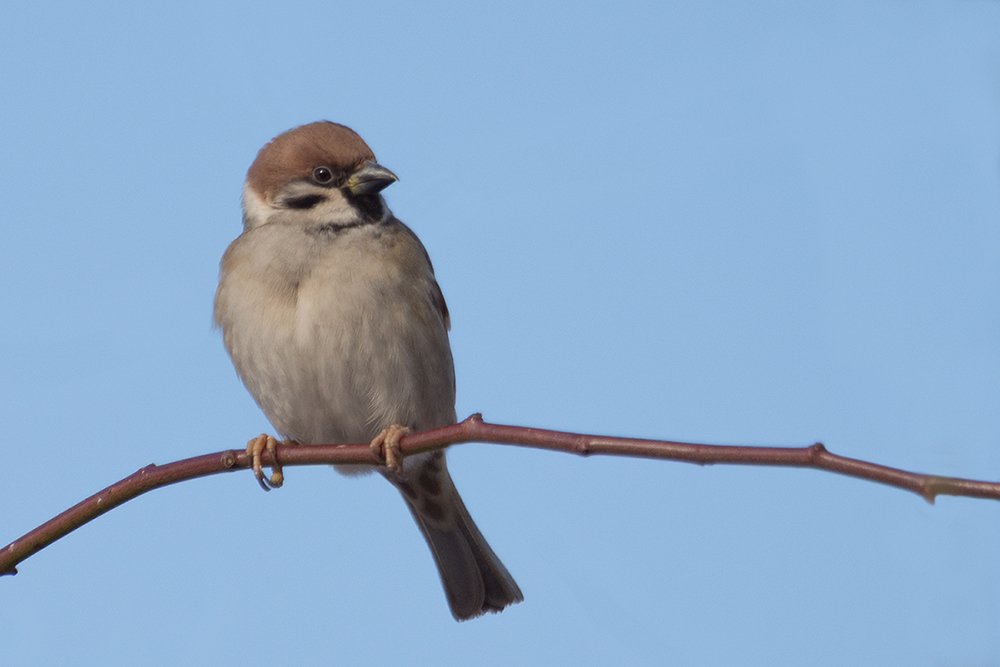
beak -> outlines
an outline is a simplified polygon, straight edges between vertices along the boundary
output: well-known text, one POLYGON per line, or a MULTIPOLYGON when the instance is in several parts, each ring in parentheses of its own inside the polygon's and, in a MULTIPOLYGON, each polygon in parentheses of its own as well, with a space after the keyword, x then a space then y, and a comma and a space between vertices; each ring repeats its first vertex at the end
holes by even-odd
POLYGON ((399 179, 394 173, 373 161, 367 161, 350 176, 347 183, 348 188, 352 194, 357 195, 377 193, 399 179))

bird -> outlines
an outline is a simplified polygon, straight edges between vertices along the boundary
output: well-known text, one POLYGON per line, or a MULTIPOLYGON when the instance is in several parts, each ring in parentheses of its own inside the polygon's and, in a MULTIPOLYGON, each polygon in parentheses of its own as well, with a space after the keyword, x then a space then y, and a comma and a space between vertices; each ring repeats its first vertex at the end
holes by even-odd
MULTIPOLYGON (((456 424, 454 365, 449 342, 450 316, 427 252, 415 233, 391 213, 381 192, 399 178, 379 163, 365 141, 347 126, 323 120, 287 130, 261 148, 246 175, 242 194, 243 230, 222 255, 213 317, 238 376, 279 435, 291 444, 334 444, 368 442, 382 466, 336 466, 343 474, 360 474, 377 469, 398 489, 429 546, 453 617, 461 622, 523 601, 521 590, 474 523, 449 474, 444 449, 403 457, 398 442, 405 433, 456 424)), ((274 462, 278 439, 264 433, 248 442, 247 449, 257 479, 266 490, 284 483, 279 465, 267 479, 260 464, 263 450, 270 450, 274 462)))

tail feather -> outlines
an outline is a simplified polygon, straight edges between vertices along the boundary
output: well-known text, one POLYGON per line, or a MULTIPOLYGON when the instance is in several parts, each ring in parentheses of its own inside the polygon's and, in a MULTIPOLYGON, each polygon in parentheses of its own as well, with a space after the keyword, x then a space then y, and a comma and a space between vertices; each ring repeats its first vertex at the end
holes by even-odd
POLYGON ((429 545, 440 575, 447 599, 453 615, 458 620, 467 620, 489 612, 498 612, 510 605, 522 601, 523 596, 515 581, 490 547, 469 514, 451 479, 444 462, 443 452, 436 452, 434 456, 411 472, 407 470, 407 480, 395 482, 429 545))
POLYGON ((459 527, 471 549, 483 581, 485 590, 484 603, 480 612, 498 612, 510 605, 523 601, 523 595, 513 578, 489 545, 472 519, 461 498, 456 490, 455 497, 459 527))

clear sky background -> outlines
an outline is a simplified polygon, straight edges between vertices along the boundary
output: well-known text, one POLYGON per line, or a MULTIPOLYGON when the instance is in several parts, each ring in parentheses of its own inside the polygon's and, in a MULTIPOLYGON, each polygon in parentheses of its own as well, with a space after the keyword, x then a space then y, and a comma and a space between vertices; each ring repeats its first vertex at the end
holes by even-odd
MULTIPOLYGON (((238 380, 210 320, 219 257, 239 231, 241 181, 257 150, 274 135, 302 123, 328 118, 354 127, 401 180, 384 192, 391 208, 425 241, 452 312, 459 416, 481 411, 491 421, 597 433, 735 444, 805 445, 821 439, 833 452, 917 471, 1000 480, 1000 4, 995 2, 675 3, 273 3, 67 4, 11 0, 0 8, 0 420, 4 435, 0 544, 7 543, 85 497, 144 466, 235 447, 270 427, 238 380)), ((527 600, 502 614, 458 625, 448 611, 429 552, 396 492, 380 478, 346 479, 325 467, 288 469, 286 488, 265 495, 247 472, 209 478, 155 491, 106 515, 21 564, 19 576, 0 579, 0 663, 12 665, 343 664, 1000 665, 1000 503, 943 497, 932 507, 914 494, 816 471, 716 466, 572 456, 510 447, 465 445, 450 452, 452 473, 475 519, 521 585, 527 600)))

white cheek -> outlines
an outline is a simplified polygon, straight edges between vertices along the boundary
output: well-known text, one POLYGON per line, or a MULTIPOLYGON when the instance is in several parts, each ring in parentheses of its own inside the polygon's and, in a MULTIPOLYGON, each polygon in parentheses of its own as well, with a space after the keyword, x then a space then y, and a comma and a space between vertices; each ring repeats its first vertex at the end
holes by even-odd
POLYGON ((334 190, 329 193, 328 198, 309 211, 318 220, 323 220, 340 224, 350 224, 360 220, 360 215, 358 211, 346 201, 339 191, 334 190))
MULTIPOLYGON (((275 207, 271 205, 245 182, 242 199, 244 231, 249 230, 270 222, 280 221, 287 222, 291 221, 308 227, 332 224, 350 226, 362 221, 362 214, 345 199, 338 190, 320 190, 326 198, 315 206, 309 209, 300 210, 275 207)), ((308 194, 317 193, 316 189, 300 184, 292 184, 282 194, 308 194)), ((384 207, 383 220, 391 214, 384 207)))
POLYGON ((259 225, 266 220, 272 211, 271 207, 267 206, 261 197, 245 183, 242 198, 243 218, 244 230, 249 230, 259 225))

